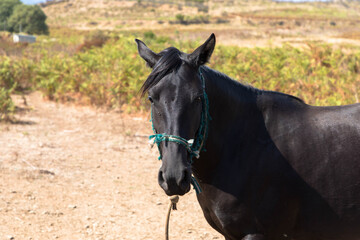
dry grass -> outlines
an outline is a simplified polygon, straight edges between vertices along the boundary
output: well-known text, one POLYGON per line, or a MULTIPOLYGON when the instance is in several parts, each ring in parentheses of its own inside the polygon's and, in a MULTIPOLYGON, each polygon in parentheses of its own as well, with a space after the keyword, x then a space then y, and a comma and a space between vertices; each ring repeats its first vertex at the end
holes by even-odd
POLYGON ((360 40, 360 32, 348 32, 344 33, 339 36, 340 38, 344 38, 353 39, 360 40))
POLYGON ((101 1, 76 0, 49 6, 43 9, 49 17, 48 24, 53 27, 58 26, 81 30, 106 30, 138 33, 152 30, 158 35, 164 35, 184 39, 194 39, 207 37, 211 32, 215 32, 223 44, 252 46, 250 45, 269 46, 269 40, 276 45, 282 45, 282 43, 296 41, 295 45, 300 41, 314 40, 327 42, 329 39, 353 32, 360 32, 360 4, 355 2, 346 4, 320 3, 303 3, 299 4, 277 3, 265 0, 259 1, 239 1, 219 3, 210 1, 207 5, 209 11, 205 13, 195 6, 179 6, 179 4, 168 4, 150 3, 144 0, 139 3, 135 1, 117 1, 113 0, 101 1), (176 16, 184 15, 189 19, 199 19, 204 15, 209 16, 205 24, 201 21, 193 21, 198 24, 184 25, 181 21, 177 21, 176 16))

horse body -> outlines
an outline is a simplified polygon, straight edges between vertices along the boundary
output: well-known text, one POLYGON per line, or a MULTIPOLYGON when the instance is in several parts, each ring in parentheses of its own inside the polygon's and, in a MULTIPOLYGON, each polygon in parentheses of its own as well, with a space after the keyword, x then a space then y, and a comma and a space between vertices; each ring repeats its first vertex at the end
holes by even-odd
POLYGON ((204 73, 207 83, 209 100, 211 104, 210 113, 213 117, 207 142, 207 152, 203 153, 200 159, 194 163, 194 172, 203 188, 203 193, 197 196, 208 223, 229 239, 240 239, 249 234, 264 233, 268 239, 343 239, 338 236, 345 232, 344 227, 356 230, 360 225, 360 186, 359 180, 360 166, 359 162, 360 138, 360 104, 338 107, 315 107, 307 105, 300 100, 291 96, 274 92, 266 92, 242 85, 208 68, 204 73), (215 163, 212 169, 202 167, 210 163, 215 163), (225 113, 226 108, 234 110, 225 113))
POLYGON ((200 120, 199 113, 201 106, 195 102, 201 91, 198 71, 202 72, 210 105, 210 114, 212 119, 209 125, 205 152, 189 166, 191 159, 184 146, 164 141, 160 143, 159 150, 163 156, 163 163, 159 172, 159 184, 168 195, 178 194, 183 196, 190 188, 190 169, 203 190, 197 197, 205 217, 209 224, 227 239, 260 240, 278 240, 285 239, 308 240, 333 239, 342 240, 360 240, 360 104, 335 107, 314 107, 306 104, 298 98, 280 93, 259 90, 239 83, 222 74, 202 65, 209 59, 215 44, 215 37, 211 36, 205 43, 189 55, 171 49, 158 54, 152 52, 143 43, 138 41, 139 53, 154 70, 145 84, 152 103, 152 112, 155 131, 180 136, 186 139, 194 138, 200 120))

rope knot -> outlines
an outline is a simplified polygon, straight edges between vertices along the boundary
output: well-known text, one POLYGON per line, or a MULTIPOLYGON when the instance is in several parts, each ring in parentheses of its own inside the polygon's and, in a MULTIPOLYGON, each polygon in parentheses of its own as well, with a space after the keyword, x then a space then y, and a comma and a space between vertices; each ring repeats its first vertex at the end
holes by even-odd
POLYGON ((177 205, 175 204, 177 204, 179 200, 179 196, 178 195, 174 195, 174 196, 169 197, 169 199, 171 202, 172 208, 173 210, 177 210, 177 205))

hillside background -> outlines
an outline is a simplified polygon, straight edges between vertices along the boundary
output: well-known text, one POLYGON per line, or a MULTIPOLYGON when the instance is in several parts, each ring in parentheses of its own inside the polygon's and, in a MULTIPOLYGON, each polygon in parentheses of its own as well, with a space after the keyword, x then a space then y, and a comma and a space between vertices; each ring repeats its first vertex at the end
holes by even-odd
POLYGON ((169 46, 175 46, 186 52, 190 52, 212 33, 216 33, 218 46, 209 65, 235 79, 262 89, 280 91, 295 95, 314 105, 330 105, 349 104, 359 101, 360 1, 303 2, 299 3, 277 2, 266 0, 127 0, 58 0, 44 2, 39 5, 46 15, 50 34, 38 36, 37 44, 11 44, 11 36, 3 32, 0 41, 1 68, 6 72, 7 92, 3 98, 8 100, 3 106, 10 113, 14 111, 9 93, 36 90, 40 90, 46 98, 56 101, 119 108, 127 112, 147 112, 149 106, 137 93, 149 71, 138 56, 134 39, 138 38, 143 40, 157 52, 169 46))
POLYGON ((309 40, 328 42, 334 43, 339 42, 347 42, 357 44, 359 39, 360 25, 360 1, 336 2, 283 3, 268 1, 219 0, 199 1, 148 1, 144 0, 134 1, 112 1, 70 0, 42 8, 48 16, 48 24, 55 27, 64 27, 82 30, 95 30, 93 29, 116 31, 147 31, 151 30, 155 33, 173 37, 178 36, 185 39, 193 39, 204 38, 210 32, 215 32, 219 39, 219 43, 232 45, 253 47, 258 45, 266 46, 271 40, 273 44, 280 45, 284 42, 300 43, 309 40), (245 43, 249 40, 250 45, 245 43))

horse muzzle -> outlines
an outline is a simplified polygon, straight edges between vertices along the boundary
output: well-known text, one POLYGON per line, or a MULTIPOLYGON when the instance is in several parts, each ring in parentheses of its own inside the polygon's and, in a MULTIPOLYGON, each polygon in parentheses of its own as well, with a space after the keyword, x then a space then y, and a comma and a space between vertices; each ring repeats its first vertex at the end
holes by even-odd
POLYGON ((174 170, 176 169, 164 169, 162 166, 159 171, 158 178, 158 180, 159 184, 168 196, 177 195, 183 195, 187 193, 190 189, 191 175, 191 170, 188 168, 182 168, 176 171, 174 170))

